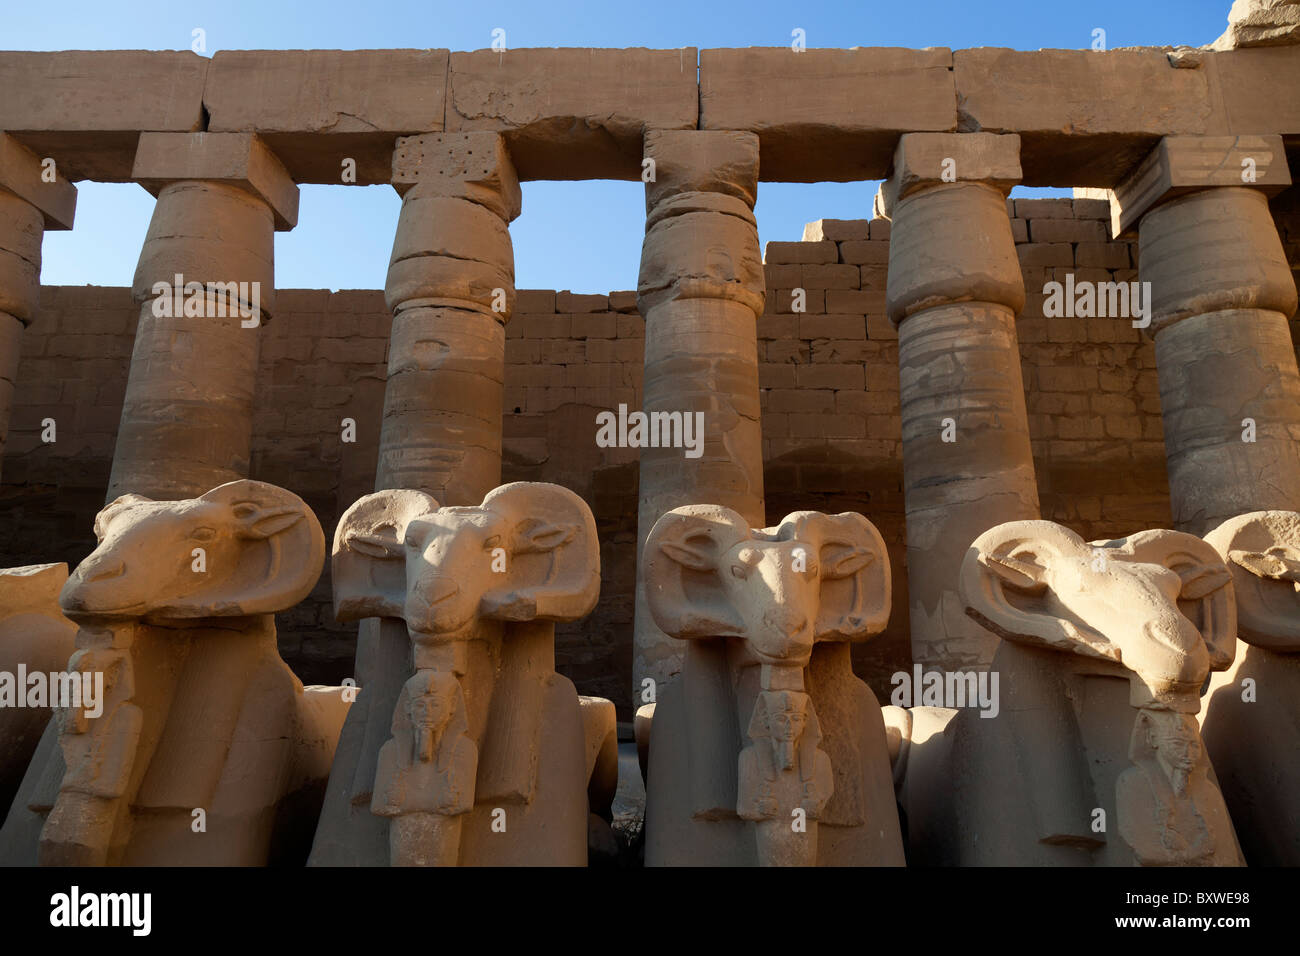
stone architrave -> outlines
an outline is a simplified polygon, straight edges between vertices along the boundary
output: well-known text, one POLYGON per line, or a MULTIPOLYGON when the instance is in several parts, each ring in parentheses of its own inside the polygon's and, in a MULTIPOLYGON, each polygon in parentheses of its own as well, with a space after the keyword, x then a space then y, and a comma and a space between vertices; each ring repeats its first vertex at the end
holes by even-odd
POLYGON ((876 213, 892 220, 887 290, 887 313, 898 329, 909 602, 913 659, 918 664, 946 669, 987 667, 998 644, 994 636, 965 615, 954 586, 969 543, 988 528, 1006 521, 1038 518, 1039 506, 1015 323, 1026 297, 1005 198, 1020 176, 1018 135, 911 133, 900 137, 891 176, 876 195, 876 213))
POLYGON ((637 721, 648 726, 646 865, 769 866, 903 865, 904 858, 881 708, 868 686, 852 674, 848 645, 883 631, 890 612, 890 569, 886 548, 876 528, 860 514, 791 513, 776 527, 753 531, 742 514, 711 504, 672 509, 654 525, 641 560, 648 607, 663 632, 692 645, 681 677, 667 686, 651 715, 643 707, 637 721))
POLYGON ((7 813, 53 710, 50 692, 53 684, 48 675, 63 672, 73 651, 77 626, 61 614, 57 598, 68 577, 67 564, 58 563, 0 570, 0 809, 7 813), (30 677, 35 674, 43 675, 40 699, 32 699, 30 677))
MULTIPOLYGON (((431 496, 416 490, 383 490, 361 498, 341 517, 335 537, 332 566, 336 615, 343 621, 379 617, 402 624, 408 637, 403 683, 376 755, 362 755, 375 772, 362 790, 343 793, 358 813, 321 818, 310 865, 436 866, 445 865, 586 865, 589 777, 598 760, 589 760, 584 721, 574 684, 554 671, 554 621, 581 619, 595 606, 599 591, 599 552, 594 519, 583 499, 559 485, 514 482, 491 491, 479 506, 440 507, 431 496)), ((356 771, 347 766, 344 783, 351 785, 356 771)))
MULTIPOLYGON (((513 251, 507 224, 519 215, 522 196, 517 174, 501 136, 490 131, 399 137, 392 159, 392 185, 403 197, 385 289, 386 301, 393 314, 375 490, 413 489, 451 506, 475 506, 500 483, 506 323, 512 315, 515 298, 513 251)), ((411 675, 409 635, 400 618, 361 620, 356 657, 356 679, 363 689, 342 735, 325 807, 323 831, 336 830, 358 843, 387 845, 387 819, 368 812, 380 747, 389 739, 403 686, 411 675), (367 840, 352 832, 369 827, 367 840)))
MULTIPOLYGON (((747 132, 654 130, 645 134, 645 158, 653 164, 653 179, 646 184, 647 215, 638 286, 638 307, 645 320, 643 400, 651 434, 641 443, 639 465, 638 555, 656 520, 675 507, 704 502, 732 508, 753 527, 765 524, 756 326, 765 302, 764 275, 753 208, 757 193, 759 146, 757 134, 747 132), (675 420, 685 429, 703 427, 698 453, 692 455, 669 435, 675 420)), ((650 703, 683 668, 684 649, 657 627, 647 605, 643 577, 638 570, 634 627, 633 692, 637 704, 650 703)))
POLYGON ((1154 336, 1174 527, 1200 536, 1233 516, 1260 510, 1300 510, 1300 379, 1288 321, 1297 309, 1297 289, 1268 205, 1268 197, 1291 183, 1281 136, 1177 137, 1168 137, 1112 194, 1112 218, 1118 229, 1138 223, 1141 281, 1150 287, 1149 333, 1154 336))
POLYGON ((1202 736, 1250 865, 1300 866, 1300 769, 1295 758, 1300 751, 1300 525, 1300 513, 1275 511, 1251 513, 1232 518, 1206 535, 1232 572, 1237 602, 1238 634, 1245 645, 1228 670, 1212 675, 1202 719, 1202 736))
POLYGON ((313 512, 295 495, 269 484, 241 479, 218 487, 196 499, 158 502, 139 495, 124 495, 101 510, 94 525, 99 544, 68 579, 58 600, 64 614, 80 626, 67 667, 93 689, 76 705, 62 707, 46 729, 0 835, 0 863, 7 865, 300 865, 305 859, 348 700, 340 687, 303 687, 277 652, 274 615, 306 598, 319 576, 324 556, 324 538, 313 512))
POLYGON ((45 230, 71 230, 73 223, 77 194, 75 185, 60 176, 57 166, 51 159, 42 159, 0 130, 0 464, 2 462, 17 377, 23 329, 35 320, 39 303, 42 242, 45 230))
POLYGON ((291 229, 297 220, 298 190, 281 163, 256 135, 249 133, 141 133, 132 178, 158 197, 134 278, 133 294, 140 311, 107 498, 140 493, 165 501, 189 498, 248 475, 251 452, 253 404, 262 326, 274 316, 274 231, 291 229))
POLYGON ((1243 865, 1235 833, 1198 732, 1199 693, 1209 672, 1229 666, 1235 649, 1235 605, 1228 570, 1214 549, 1193 535, 1167 530, 1144 531, 1121 539, 1088 543, 1061 525, 1037 520, 1003 523, 974 541, 960 571, 960 593, 970 615, 1002 638, 988 676, 999 675, 996 711, 962 707, 885 707, 885 719, 899 739, 894 778, 908 825, 909 863, 924 865, 1079 866, 1243 865))

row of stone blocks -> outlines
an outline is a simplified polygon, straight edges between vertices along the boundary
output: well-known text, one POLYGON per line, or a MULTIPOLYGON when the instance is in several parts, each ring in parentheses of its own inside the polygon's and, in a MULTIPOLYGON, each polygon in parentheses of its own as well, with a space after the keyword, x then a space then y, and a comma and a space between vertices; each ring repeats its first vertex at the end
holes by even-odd
MULTIPOLYGON (((655 522, 641 558, 649 605, 659 628, 688 646, 683 672, 638 712, 636 729, 647 793, 645 860, 648 865, 1228 865, 1300 862, 1300 774, 1286 757, 1295 751, 1300 513, 1256 512, 1229 519, 1204 537, 1161 529, 1090 544, 1060 524, 1029 520, 994 526, 972 542, 954 586, 970 614, 1003 637, 988 672, 896 674, 903 696, 885 708, 850 669, 848 646, 880 633, 891 614, 890 561, 878 530, 860 513, 793 512, 773 528, 755 529, 728 507, 679 506, 655 522)), ((554 622, 584 617, 599 600, 600 564, 594 519, 583 499, 556 484, 514 483, 492 490, 478 507, 443 508, 425 492, 390 489, 362 497, 344 514, 333 540, 334 609, 340 619, 380 618, 377 652, 359 687, 303 687, 276 653, 274 615, 301 601, 319 576, 326 544, 314 514, 295 494, 245 479, 182 502, 122 496, 95 519, 101 543, 69 576, 63 564, 0 573, 0 652, 10 697, 30 693, 12 674, 48 677, 48 700, 0 710, 6 819, 0 834, 0 863, 70 865, 584 865, 590 849, 607 852, 618 761, 612 703, 579 696, 554 670, 554 622)))
POLYGON ((641 178, 642 132, 655 129, 751 130, 762 138, 764 178, 777 181, 870 180, 885 177, 897 135, 910 131, 989 130, 1026 134, 1026 184, 1110 186, 1162 135, 1300 133, 1300 100, 1284 94, 1296 89, 1300 52, 1294 45, 1224 51, 1155 48, 1122 50, 898 49, 548 49, 293 51, 219 51, 209 59, 190 52, 92 51, 0 53, 0 130, 9 130, 42 156, 56 156, 74 179, 128 180, 135 135, 141 132, 241 131, 266 135, 297 181, 341 184, 341 160, 354 159, 358 184, 388 182, 388 155, 397 136, 431 132, 492 131, 506 133, 522 177, 529 179, 641 178))

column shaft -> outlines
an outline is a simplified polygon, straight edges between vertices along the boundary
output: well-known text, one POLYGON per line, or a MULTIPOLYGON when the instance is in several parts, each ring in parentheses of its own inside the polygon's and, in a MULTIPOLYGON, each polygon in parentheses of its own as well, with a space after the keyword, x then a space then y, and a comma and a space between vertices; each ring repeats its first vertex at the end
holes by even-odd
POLYGON ((36 319, 39 305, 42 244, 46 229, 71 229, 75 212, 76 188, 61 177, 50 159, 43 160, 7 134, 0 132, 0 463, 3 458, 19 366, 22 330, 36 319))
POLYGON ((395 186, 405 190, 386 286, 386 301, 394 313, 376 487, 424 490, 444 505, 474 505, 500 483, 505 343, 504 326, 511 314, 515 298, 513 252, 507 225, 521 209, 518 180, 500 135, 490 133, 424 135, 401 140, 394 158, 395 186))
POLYGON ((253 135, 232 134, 142 134, 133 177, 157 193, 158 198, 134 278, 133 292, 140 311, 107 499, 130 493, 171 500, 193 497, 249 474, 254 396, 262 324, 274 314, 274 231, 296 222, 297 191, 279 161, 253 135))
POLYGON ((1201 190, 1157 206, 1143 217, 1139 228, 1141 280, 1151 283, 1152 311, 1173 519, 1176 528, 1202 536, 1229 517, 1256 510, 1300 510, 1300 381, 1288 320, 1297 308, 1296 290, 1264 193, 1243 186, 1201 190))
MULTIPOLYGON (((711 131, 654 131, 645 136, 646 155, 655 161, 655 181, 647 184, 647 224, 640 269, 638 305, 646 321, 643 412, 703 416, 703 444, 701 457, 686 457, 683 447, 641 447, 637 555, 655 521, 669 509, 688 504, 718 504, 734 509, 756 528, 765 525, 756 328, 764 303, 764 281, 754 212, 758 172, 758 142, 755 134, 711 131)), ((642 680, 652 678, 660 688, 681 670, 685 647, 658 629, 651 618, 638 571, 633 672, 635 702, 641 703, 642 680)))
POLYGON ((1005 204, 1006 191, 1019 178, 1018 137, 987 134, 906 134, 900 143, 892 179, 883 187, 878 204, 892 220, 887 302, 890 317, 898 326, 909 603, 914 662, 948 669, 987 667, 998 640, 966 615, 956 587, 960 565, 973 539, 997 523, 1040 516, 1015 322, 1024 301, 1024 287, 1005 204), (942 178, 947 169, 955 170, 956 182, 942 178))

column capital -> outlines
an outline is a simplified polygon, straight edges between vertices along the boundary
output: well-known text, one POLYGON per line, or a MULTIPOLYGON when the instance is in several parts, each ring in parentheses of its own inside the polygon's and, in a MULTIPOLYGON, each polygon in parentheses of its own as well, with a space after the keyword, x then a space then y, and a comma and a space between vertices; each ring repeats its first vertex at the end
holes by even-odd
POLYGON ((55 181, 47 181, 46 169, 42 164, 42 159, 7 133, 0 131, 0 188, 14 194, 40 211, 44 217, 46 230, 71 230, 73 226, 77 196, 76 187, 66 179, 59 176, 55 166, 55 181))
POLYGON ((174 182, 188 180, 217 182, 235 186, 255 195, 267 204, 274 216, 276 231, 288 231, 297 224, 299 189, 280 160, 258 135, 246 132, 142 132, 139 137, 131 178, 156 197, 164 187, 174 182))
POLYGON ((1167 136, 1113 189, 1100 194, 1110 201, 1112 236, 1133 235, 1141 218, 1151 209, 1181 195, 1212 187, 1230 186, 1255 188, 1270 196, 1280 192, 1292 183, 1281 135, 1167 136))
POLYGON ((498 133, 485 131, 429 133, 398 138, 392 161, 392 185, 402 197, 418 184, 423 196, 442 196, 467 199, 486 207, 508 222, 518 217, 522 207, 522 196, 518 176, 503 137, 498 133))
POLYGON ((741 199, 751 210, 756 202, 759 171, 759 138, 755 132, 712 130, 650 130, 644 136, 644 158, 654 161, 654 179, 646 184, 647 213, 666 199, 688 192, 718 193, 741 199))
POLYGON ((875 210, 878 215, 892 219, 892 214, 898 203, 915 193, 934 186, 977 183, 994 188, 1006 196, 1022 179, 1020 160, 1020 138, 1019 134, 917 132, 902 134, 895 150, 890 175, 881 185, 875 200, 875 210))

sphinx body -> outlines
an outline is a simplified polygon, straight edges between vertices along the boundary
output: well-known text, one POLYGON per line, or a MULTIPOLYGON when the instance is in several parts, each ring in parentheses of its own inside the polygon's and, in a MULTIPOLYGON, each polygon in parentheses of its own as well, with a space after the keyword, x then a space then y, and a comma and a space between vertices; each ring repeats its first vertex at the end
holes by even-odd
POLYGON ((1017 521, 998 526, 975 539, 961 569, 960 592, 969 614, 1003 638, 992 661, 1003 697, 995 717, 970 709, 887 707, 886 718, 898 740, 894 776, 907 823, 909 863, 925 865, 1241 865, 1240 851, 1215 776, 1195 728, 1200 689, 1210 670, 1228 666, 1235 642, 1235 604, 1226 569, 1214 550, 1192 535, 1160 530, 1089 544, 1067 529, 1047 521, 1017 521))
POLYGON ((1239 634, 1243 643, 1231 667, 1212 676, 1202 717, 1202 735, 1238 832, 1247 862, 1253 865, 1300 866, 1300 582, 1300 513, 1280 511, 1253 512, 1230 519, 1205 536, 1231 569, 1237 601, 1239 634))
MULTIPOLYGON (((69 574, 65 564, 48 564, 0 570, 0 672, 12 677, 14 694, 25 693, 31 684, 26 675, 37 674, 46 675, 64 670, 74 649, 77 626, 62 615, 58 605, 58 595, 69 574)), ((11 803, 53 712, 47 687, 46 702, 27 700, 20 707, 17 700, 5 700, 0 692, 0 810, 7 810, 11 803)))
POLYGON ((656 623, 665 633, 688 641, 683 673, 660 693, 648 731, 646 865, 774 866, 903 865, 903 853, 881 709, 870 689, 852 674, 848 643, 882 631, 889 615, 890 575, 884 543, 876 529, 859 514, 792 513, 776 528, 752 530, 736 512, 717 506, 701 505, 673 509, 659 520, 647 538, 643 559, 644 590, 656 623))
POLYGON ((344 730, 310 860, 311 865, 586 865, 590 809, 613 795, 589 803, 588 784, 600 777, 599 792, 608 790, 610 709, 603 700, 581 705, 573 683, 554 671, 554 621, 579 619, 593 608, 599 592, 599 555, 594 518, 581 498, 559 485, 516 483, 498 487, 477 507, 442 507, 426 493, 408 490, 382 491, 362 498, 345 513, 336 532, 333 560, 336 614, 343 620, 380 617, 380 672, 362 677, 362 692, 344 730))
POLYGON ((129 494, 107 505, 96 518, 97 549, 78 566, 59 596, 63 613, 79 625, 68 670, 103 676, 102 712, 95 716, 80 708, 63 709, 49 722, 0 833, 0 862, 11 865, 251 865, 301 863, 307 852, 334 748, 348 703, 342 688, 304 688, 277 653, 273 615, 305 598, 319 576, 324 554, 324 538, 313 513, 297 496, 265 483, 243 480, 223 485, 194 500, 160 502, 129 494))

